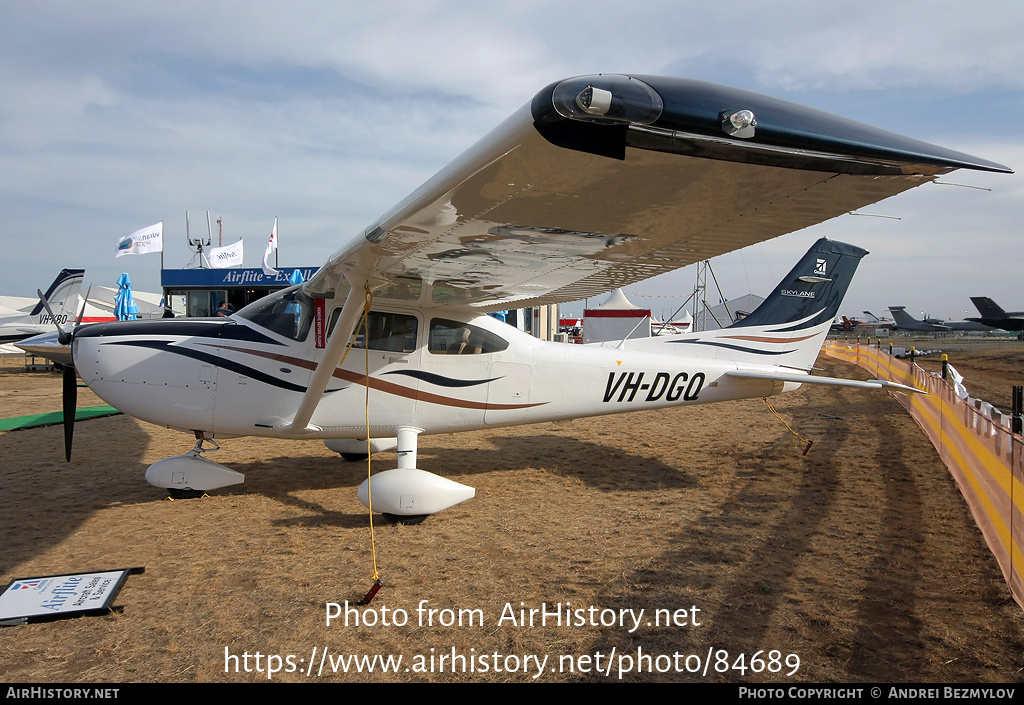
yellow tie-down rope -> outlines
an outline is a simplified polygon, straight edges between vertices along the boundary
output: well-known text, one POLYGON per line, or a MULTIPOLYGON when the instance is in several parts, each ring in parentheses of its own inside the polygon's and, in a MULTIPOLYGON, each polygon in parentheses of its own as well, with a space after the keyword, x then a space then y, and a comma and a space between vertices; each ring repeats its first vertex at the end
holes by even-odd
POLYGON ((355 345, 360 328, 364 331, 365 371, 365 392, 364 403, 367 443, 368 502, 369 506, 371 550, 373 566, 373 585, 360 604, 368 605, 381 586, 377 567, 372 512, 372 494, 369 480, 371 468, 371 444, 369 430, 369 393, 370 385, 368 340, 369 342, 368 317, 372 303, 372 293, 368 287, 364 285, 365 296, 363 313, 359 323, 347 346, 343 355, 337 366, 342 367, 349 353, 355 345))
POLYGON ((372 302, 372 293, 369 288, 364 286, 365 296, 364 310, 362 320, 362 327, 364 331, 365 371, 365 387, 364 410, 367 450, 367 474, 368 506, 370 533, 371 552, 373 567, 373 585, 362 601, 362 605, 368 605, 382 586, 379 576, 379 572, 376 558, 372 503, 372 482, 371 478, 372 460, 369 413, 370 374, 369 369, 369 341, 368 318, 372 302))
POLYGON ((766 396, 762 398, 769 409, 795 437, 805 444, 802 455, 806 456, 808 452, 813 444, 813 441, 806 439, 795 431, 781 416, 776 410, 766 396))

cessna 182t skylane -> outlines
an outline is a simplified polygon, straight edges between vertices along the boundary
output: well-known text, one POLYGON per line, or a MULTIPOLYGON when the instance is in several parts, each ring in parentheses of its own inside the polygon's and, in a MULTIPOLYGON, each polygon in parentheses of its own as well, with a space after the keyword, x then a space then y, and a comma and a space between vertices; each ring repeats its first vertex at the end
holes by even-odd
POLYGON ((416 468, 417 435, 774 395, 810 382, 909 390, 896 384, 810 377, 809 372, 863 250, 850 245, 820 240, 755 313, 728 329, 589 346, 542 342, 484 314, 493 310, 579 300, 832 218, 921 184, 956 168, 1008 172, 1003 166, 757 94, 694 81, 649 76, 593 75, 558 81, 332 256, 310 281, 255 302, 228 319, 147 321, 97 325, 79 330, 72 344, 77 371, 95 393, 130 416, 196 433, 194 451, 151 465, 146 478, 160 487, 207 489, 243 481, 243 476, 202 457, 204 441, 242 435, 325 439, 341 453, 363 453, 398 444, 399 468, 372 476, 373 510, 398 515, 429 515, 474 495, 474 490, 416 468), (566 368, 573 370, 574 387, 564 386, 566 368))

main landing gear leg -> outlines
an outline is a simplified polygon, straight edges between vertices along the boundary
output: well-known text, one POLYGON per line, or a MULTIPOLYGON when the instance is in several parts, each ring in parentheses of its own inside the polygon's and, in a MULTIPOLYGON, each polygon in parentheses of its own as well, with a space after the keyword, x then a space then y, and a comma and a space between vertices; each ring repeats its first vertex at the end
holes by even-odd
POLYGON ((415 469, 417 466, 417 451, 418 435, 424 430, 419 428, 408 426, 402 426, 397 429, 397 434, 398 444, 397 448, 398 462, 398 469, 415 469))

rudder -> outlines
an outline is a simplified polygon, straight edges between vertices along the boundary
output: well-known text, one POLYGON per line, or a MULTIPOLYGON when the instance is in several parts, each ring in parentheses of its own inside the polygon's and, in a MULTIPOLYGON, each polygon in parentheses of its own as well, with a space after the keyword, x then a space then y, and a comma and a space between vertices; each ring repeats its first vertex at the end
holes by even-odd
POLYGON ((728 328, 731 329, 769 325, 774 326, 797 323, 802 327, 810 328, 834 320, 862 257, 869 253, 864 249, 853 245, 821 238, 811 248, 761 305, 748 316, 728 328))
MULTIPOLYGON (((43 295, 56 317, 66 312, 72 319, 76 313, 77 298, 84 276, 84 269, 70 269, 64 268, 56 277, 43 295)), ((43 302, 39 301, 29 314, 34 316, 44 312, 43 302)))

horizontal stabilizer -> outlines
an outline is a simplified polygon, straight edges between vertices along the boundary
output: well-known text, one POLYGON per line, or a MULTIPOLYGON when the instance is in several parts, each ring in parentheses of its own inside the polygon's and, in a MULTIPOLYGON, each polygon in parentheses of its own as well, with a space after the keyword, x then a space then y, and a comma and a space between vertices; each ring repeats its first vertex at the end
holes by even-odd
POLYGON ((881 389, 888 389, 902 392, 928 394, 924 390, 888 381, 875 379, 863 381, 807 375, 798 373, 791 373, 772 371, 748 370, 733 370, 726 373, 729 377, 745 379, 759 379, 799 383, 809 383, 860 388, 881 389))

